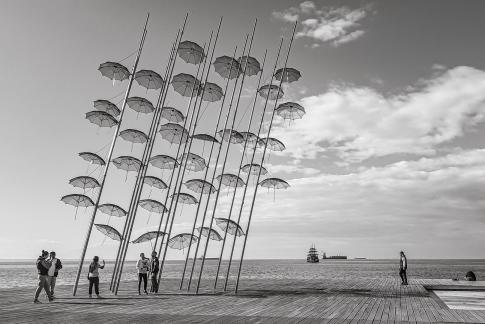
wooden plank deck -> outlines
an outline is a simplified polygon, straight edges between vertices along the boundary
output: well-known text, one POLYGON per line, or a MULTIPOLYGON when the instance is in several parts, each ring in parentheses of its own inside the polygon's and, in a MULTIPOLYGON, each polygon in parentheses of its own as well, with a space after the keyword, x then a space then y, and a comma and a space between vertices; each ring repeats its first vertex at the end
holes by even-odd
MULTIPOLYGON (((239 294, 214 292, 206 288, 200 296, 178 290, 178 281, 165 279, 162 284, 160 294, 143 296, 135 294, 136 286, 134 282, 123 283, 122 290, 117 297, 108 293, 106 285, 101 285, 103 299, 87 299, 87 286, 82 284, 76 297, 70 296, 71 286, 59 286, 56 291, 57 299, 51 303, 45 301, 41 304, 32 304, 33 288, 0 289, 0 323, 75 323, 79 322, 102 323, 164 322, 179 323, 378 323, 485 323, 485 310, 472 310, 450 309, 431 292, 426 287, 438 289, 462 289, 485 290, 485 282, 478 282, 473 284, 443 280, 411 280, 409 286, 401 286, 397 279, 343 281, 339 280, 244 280, 239 294)), ((211 287, 211 283, 204 281, 204 287, 211 287)))

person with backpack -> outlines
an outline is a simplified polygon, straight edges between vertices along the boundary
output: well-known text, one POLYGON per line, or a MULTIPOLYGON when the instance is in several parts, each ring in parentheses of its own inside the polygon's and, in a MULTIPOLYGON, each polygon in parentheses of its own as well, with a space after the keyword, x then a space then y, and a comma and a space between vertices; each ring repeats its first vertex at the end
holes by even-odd
POLYGON ((137 261, 136 267, 138 271, 138 293, 140 296, 140 289, 142 280, 143 280, 144 286, 144 290, 145 294, 148 294, 147 289, 147 273, 149 272, 150 266, 149 259, 145 257, 144 253, 140 253, 140 260, 137 261))
POLYGON ((94 256, 93 260, 89 266, 88 281, 89 279, 89 298, 92 298, 92 289, 94 284, 95 293, 98 299, 102 297, 99 294, 99 273, 98 269, 104 269, 105 265, 105 261, 103 259, 103 265, 99 265, 99 258, 98 256, 94 256))
POLYGON ((157 278, 159 270, 159 260, 157 256, 157 252, 153 251, 151 255, 150 270, 151 285, 151 289, 150 292, 154 293, 158 293, 158 278, 157 278))
POLYGON ((38 286, 35 292, 34 303, 41 303, 38 298, 42 290, 45 290, 47 296, 50 301, 54 300, 51 295, 49 284, 48 271, 51 266, 51 262, 47 258, 49 253, 43 249, 40 257, 39 256, 36 262, 36 265, 38 273, 38 286))
POLYGON ((59 270, 62 269, 62 264, 60 260, 61 259, 56 258, 56 253, 52 250, 49 255, 50 256, 49 261, 51 264, 50 268, 48 270, 48 276, 50 292, 52 298, 56 298, 54 296, 54 291, 56 283, 56 279, 58 275, 59 270))

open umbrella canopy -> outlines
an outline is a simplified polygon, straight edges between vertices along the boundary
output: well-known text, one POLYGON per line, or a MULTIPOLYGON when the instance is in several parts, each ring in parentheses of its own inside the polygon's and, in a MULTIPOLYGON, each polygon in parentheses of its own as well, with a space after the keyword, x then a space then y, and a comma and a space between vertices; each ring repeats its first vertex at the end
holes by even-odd
POLYGON ((180 163, 182 164, 185 159, 186 161, 186 168, 188 171, 192 171, 197 172, 204 170, 207 166, 204 158, 196 154, 192 153, 184 153, 181 159, 180 163))
POLYGON ((91 123, 95 124, 100 127, 112 127, 118 124, 118 120, 108 113, 103 111, 91 111, 86 113, 86 119, 88 119, 91 123))
POLYGON ((254 164, 254 163, 252 164, 247 164, 241 167, 241 171, 246 172, 244 173, 249 173, 252 175, 258 175, 261 168, 261 175, 264 175, 268 173, 267 169, 263 167, 259 164, 254 164))
POLYGON ((94 153, 88 152, 80 152, 79 155, 82 159, 92 164, 94 164, 101 165, 101 166, 105 165, 105 161, 98 155, 94 153))
POLYGON ((161 203, 155 200, 151 199, 143 199, 139 201, 139 206, 148 211, 151 213, 152 212, 158 213, 160 214, 165 212, 166 211, 166 207, 161 203))
POLYGON ((276 109, 276 114, 286 120, 290 120, 301 119, 305 113, 305 109, 300 105, 296 103, 292 102, 287 102, 279 105, 276 109))
POLYGON ((258 145, 263 148, 267 141, 267 147, 272 151, 282 151, 286 149, 285 145, 279 140, 275 138, 270 137, 268 138, 262 138, 258 141, 258 145))
POLYGON ((200 64, 202 61, 205 55, 204 54, 204 50, 201 46, 194 42, 185 40, 187 41, 185 41, 180 42, 180 43, 177 50, 178 55, 187 63, 194 64, 200 64))
POLYGON ((150 158, 150 163, 151 165, 160 169, 173 169, 178 166, 178 163, 175 158, 172 157, 167 155, 157 155, 150 158))
POLYGON ((143 113, 145 114, 152 113, 155 109, 152 103, 148 100, 144 98, 135 96, 127 99, 126 104, 133 110, 139 113, 143 113))
POLYGON ((94 108, 99 111, 103 111, 115 117, 119 116, 121 112, 119 108, 113 103, 107 100, 103 100, 102 99, 94 101, 94 108))
POLYGON ((233 79, 239 77, 239 76, 242 72, 239 62, 231 57, 227 56, 223 56, 216 58, 216 59, 213 64, 216 72, 217 73, 222 77, 228 79, 226 78, 233 79))
POLYGON ((226 174, 219 175, 215 178, 224 185, 230 187, 241 187, 245 185, 244 181, 239 177, 236 175, 228 173, 224 173, 226 174))
POLYGON ((244 142, 244 137, 237 131, 230 129, 225 129, 217 132, 217 135, 227 142, 230 138, 230 143, 235 144, 239 144, 244 142))
POLYGON ((206 82, 201 88, 202 98, 202 100, 212 102, 220 101, 224 94, 224 93, 222 89, 219 85, 210 82, 206 82))
POLYGON ((161 112, 161 116, 170 122, 177 123, 184 121, 184 117, 183 113, 176 109, 172 107, 163 107, 161 112))
POLYGON ((135 79, 139 85, 147 89, 159 89, 164 85, 164 81, 162 77, 157 73, 151 70, 140 70, 135 73, 135 79))
POLYGON ((269 85, 263 85, 263 86, 259 88, 258 92, 261 97, 266 98, 270 100, 274 100, 282 98, 284 94, 283 90, 282 90, 279 86, 271 84, 267 84, 269 85))
POLYGON ((112 239, 117 241, 121 241, 122 237, 120 233, 114 228, 108 225, 102 224, 95 224, 95 225, 98 230, 99 231, 108 237, 112 239))
POLYGON ((165 124, 160 126, 160 128, 159 132, 162 138, 168 141, 169 143, 174 144, 186 143, 189 137, 189 134, 187 130, 182 126, 178 124, 172 123, 167 123, 165 124))
POLYGON ((62 201, 67 204, 77 207, 89 207, 94 206, 94 202, 88 196, 80 194, 70 194, 62 197, 61 200, 62 201))
POLYGON ((210 142, 219 143, 219 141, 214 137, 210 135, 206 134, 195 134, 191 137, 194 139, 196 139, 198 140, 210 142))
POLYGON ((207 237, 209 235, 209 238, 216 241, 220 241, 223 239, 219 233, 214 229, 207 227, 200 227, 196 228, 200 235, 207 237), (210 235, 208 234, 210 233, 210 235))
POLYGON ((98 207, 98 210, 110 216, 121 217, 122 217, 126 216, 127 212, 122 208, 119 206, 115 204, 111 204, 107 203, 108 204, 103 204, 98 207))
POLYGON ((103 63, 98 67, 98 69, 102 75, 114 81, 122 81, 128 79, 130 75, 130 73, 126 67, 119 63, 113 62, 108 62, 110 61, 103 63))
POLYGON ((257 135, 251 132, 240 132, 240 134, 242 135, 244 142, 245 140, 248 144, 252 144, 253 145, 257 143, 259 138, 258 137, 257 135))
POLYGON ((139 171, 140 169, 142 164, 140 160, 134 157, 128 156, 121 156, 112 160, 113 164, 118 168, 128 172, 129 171, 139 171))
POLYGON ((72 186, 83 189, 83 190, 87 189, 91 189, 95 188, 100 187, 100 185, 98 181, 94 178, 89 176, 77 176, 79 177, 72 178, 69 182, 72 186))
POLYGON ((171 196, 171 197, 178 198, 178 202, 185 204, 197 204, 198 202, 196 198, 189 194, 185 193, 176 193, 171 196))
POLYGON ((275 75, 276 80, 281 81, 282 77, 283 78, 282 82, 286 82, 290 83, 299 80, 301 76, 301 73, 297 70, 293 68, 281 68, 276 71, 274 77, 275 75))
POLYGON ((172 85, 174 90, 181 95, 187 97, 193 97, 198 95, 198 90, 200 87, 200 81, 192 75, 184 73, 176 74, 172 79, 172 85))
POLYGON ((181 233, 171 238, 168 242, 168 246, 171 248, 181 250, 186 248, 190 245, 197 242, 198 241, 198 237, 189 233, 181 233))
POLYGON ((215 187, 209 182, 201 179, 192 179, 187 181, 186 181, 184 185, 190 190, 197 193, 202 193, 206 194, 210 192, 213 193, 217 191, 215 187))
POLYGON ((245 71, 246 76, 252 76, 256 75, 261 71, 261 67, 260 64, 256 58, 249 56, 242 56, 238 59, 238 63, 239 62, 241 67, 241 71, 244 71, 247 61, 247 67, 245 71))
POLYGON ((145 176, 144 179, 144 183, 151 187, 154 187, 160 189, 165 189, 168 187, 166 183, 161 179, 154 176, 145 176))
POLYGON ((134 244, 146 242, 156 238, 157 237, 163 236, 167 233, 160 231, 150 231, 148 232, 143 234, 139 236, 139 237, 132 241, 134 244))
POLYGON ((287 189, 290 185, 284 180, 277 178, 267 178, 260 182, 259 185, 262 187, 277 189, 287 189))
POLYGON ((148 139, 147 135, 141 131, 134 129, 126 129, 122 131, 121 131, 119 135, 120 137, 129 142, 134 143, 146 143, 148 139))
POLYGON ((235 222, 229 219, 223 218, 215 218, 216 222, 216 225, 222 230, 232 235, 235 235, 239 237, 245 235, 241 227, 235 222))

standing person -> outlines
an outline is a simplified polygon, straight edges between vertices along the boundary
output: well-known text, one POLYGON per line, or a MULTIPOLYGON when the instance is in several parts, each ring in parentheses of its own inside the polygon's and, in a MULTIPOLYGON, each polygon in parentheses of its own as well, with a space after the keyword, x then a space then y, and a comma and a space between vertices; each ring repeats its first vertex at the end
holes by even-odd
POLYGON ((139 296, 141 294, 140 292, 141 282, 143 279, 144 285, 144 290, 145 294, 148 294, 147 289, 147 274, 149 270, 150 266, 149 259, 145 257, 144 253, 140 253, 140 260, 137 261, 136 267, 138 270, 138 292, 139 296))
POLYGON ((402 282, 401 284, 404 285, 408 285, 407 276, 406 272, 408 263, 407 264, 407 259, 404 252, 402 250, 400 253, 400 267, 399 274, 401 278, 402 282))
POLYGON ((94 256, 93 260, 89 267, 89 272, 88 276, 89 284, 89 298, 92 298, 92 288, 94 284, 95 291, 97 298, 102 298, 99 294, 99 273, 98 269, 104 269, 105 265, 105 261, 103 259, 103 265, 99 265, 99 258, 98 256, 94 256))
POLYGON ((151 288, 150 292, 157 293, 158 293, 158 283, 157 278, 159 270, 159 260, 157 256, 157 252, 153 251, 151 255, 150 270, 151 284, 151 288))
POLYGON ((52 298, 54 299, 54 291, 56 283, 56 279, 58 275, 59 270, 62 269, 62 264, 60 260, 61 259, 56 258, 56 253, 52 250, 49 255, 50 256, 49 260, 51 264, 51 265, 48 271, 48 275, 50 292, 52 298))
POLYGON ((38 286, 35 292, 34 303, 41 303, 38 298, 42 290, 44 289, 50 302, 53 300, 50 291, 48 275, 48 271, 51 266, 50 262, 47 258, 49 252, 42 250, 41 256, 39 256, 36 262, 38 273, 38 286))

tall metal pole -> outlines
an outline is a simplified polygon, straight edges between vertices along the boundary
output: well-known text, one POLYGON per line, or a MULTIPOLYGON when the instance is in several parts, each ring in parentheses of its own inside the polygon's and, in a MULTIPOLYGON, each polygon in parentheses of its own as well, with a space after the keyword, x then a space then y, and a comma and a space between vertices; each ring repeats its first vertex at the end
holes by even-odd
POLYGON ((147 15, 136 58, 129 78, 129 83, 124 98, 118 123, 115 129, 114 136, 112 140, 108 155, 106 160, 106 164, 99 191, 89 225, 80 259, 80 260, 73 290, 73 296, 75 296, 77 291, 79 280, 81 274, 84 261, 92 230, 97 212, 100 200, 104 187, 109 167, 111 163, 111 159, 118 136, 125 109, 127 99, 130 93, 134 78, 134 77, 142 51, 147 32, 147 29, 149 17, 149 12, 147 15))
MULTIPOLYGON (((239 92, 231 125, 231 129, 233 129, 239 105, 246 74, 247 64, 246 64, 243 72, 239 92)), ((219 196, 222 183, 222 178, 219 182, 211 218, 209 229, 209 233, 211 232, 216 211, 219 196)), ((210 239, 210 235, 208 234, 200 270, 196 292, 198 293, 202 276, 205 259, 210 239)), ((231 131, 229 136, 223 163, 221 170, 221 177, 224 173, 226 164, 232 136, 233 132, 231 131)), ((249 45, 248 50, 246 56, 250 56, 251 52, 252 44, 254 38, 255 30, 257 24, 257 20, 255 20, 249 45)))
MULTIPOLYGON (((243 164, 246 152, 249 135, 248 134, 250 131, 255 109, 257 100, 258 92, 264 70, 265 60, 266 62, 267 49, 264 55, 262 66, 258 80, 253 103, 247 128, 247 134, 244 142, 243 149, 240 160, 237 174, 237 178, 239 178, 241 172, 241 168, 243 164)), ((228 232, 226 229, 224 236, 217 268, 214 286, 215 290, 217 287, 218 278, 223 256, 224 249, 227 237, 228 232)), ((234 205, 235 200, 237 191, 237 185, 233 192, 231 203, 228 215, 228 220, 231 220, 231 216, 234 205)), ((257 143, 257 138, 255 144, 255 150, 257 143)), ((246 67, 247 65, 247 56, 246 58, 246 67)), ((249 174, 251 170, 251 166, 249 172, 249 174)), ((247 188, 247 182, 245 186, 247 188)), ((236 235, 233 236, 236 237, 236 235)))
MULTIPOLYGON (((229 77, 227 79, 223 95, 221 105, 218 116, 216 124, 214 131, 214 138, 216 137, 223 110, 225 99, 229 84, 229 77)), ((202 188, 199 197, 199 203, 196 210, 195 215, 194 222, 191 234, 191 241, 194 234, 200 208, 202 204, 203 196, 204 193, 202 188)), ((179 289, 182 289, 185 276, 186 269, 190 254, 192 242, 189 243, 186 259, 184 264, 184 268, 179 289)), ((210 162, 212 158, 213 149, 216 142, 211 142, 211 145, 207 165, 204 176, 204 181, 207 181, 207 177, 209 169, 210 162)), ((230 70, 230 74, 232 73, 233 65, 233 61, 231 61, 230 70)), ((237 49, 236 45, 233 56, 234 61, 237 49)))
MULTIPOLYGON (((238 290, 241 271, 248 235, 253 211, 254 207, 260 179, 262 167, 259 170, 255 188, 254 193, 252 199, 248 222, 241 255, 236 283, 235 292, 236 294, 238 290)), ((295 22, 291 38, 289 44, 284 66, 282 76, 279 84, 279 88, 280 90, 284 79, 286 71, 289 55, 291 51, 292 46, 297 25, 298 22, 295 22)), ((277 96, 271 116, 270 123, 268 129, 267 139, 269 138, 273 122, 276 109, 278 102, 279 97, 277 96)), ((268 144, 268 140, 266 140, 265 143, 261 161, 261 166, 263 166, 265 155, 267 148, 268 144)))

